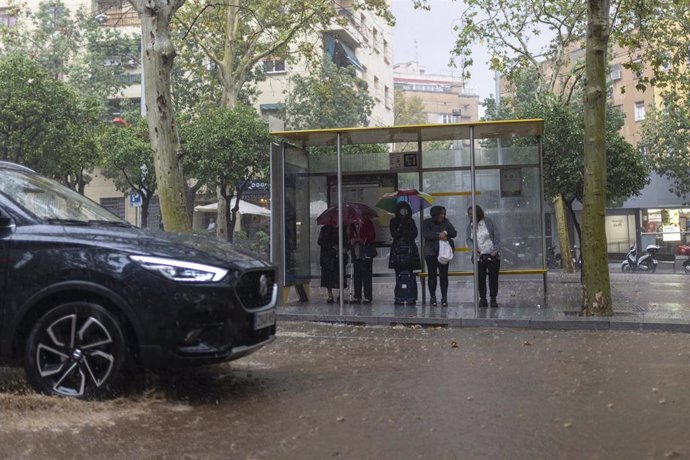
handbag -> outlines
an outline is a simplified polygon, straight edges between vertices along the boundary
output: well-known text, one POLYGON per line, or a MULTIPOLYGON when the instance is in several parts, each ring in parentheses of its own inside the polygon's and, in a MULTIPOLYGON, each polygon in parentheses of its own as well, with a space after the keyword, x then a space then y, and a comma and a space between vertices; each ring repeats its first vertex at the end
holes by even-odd
POLYGON ((437 259, 440 264, 448 264, 452 260, 453 256, 453 250, 449 242, 444 240, 439 240, 439 254, 437 259))

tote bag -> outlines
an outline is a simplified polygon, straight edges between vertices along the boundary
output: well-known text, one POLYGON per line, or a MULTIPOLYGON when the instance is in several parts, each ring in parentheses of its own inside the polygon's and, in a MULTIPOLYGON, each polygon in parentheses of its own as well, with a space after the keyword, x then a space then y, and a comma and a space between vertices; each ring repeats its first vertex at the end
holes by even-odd
POLYGON ((453 250, 449 242, 443 240, 439 240, 439 253, 437 261, 441 264, 448 264, 452 260, 453 256, 453 250))

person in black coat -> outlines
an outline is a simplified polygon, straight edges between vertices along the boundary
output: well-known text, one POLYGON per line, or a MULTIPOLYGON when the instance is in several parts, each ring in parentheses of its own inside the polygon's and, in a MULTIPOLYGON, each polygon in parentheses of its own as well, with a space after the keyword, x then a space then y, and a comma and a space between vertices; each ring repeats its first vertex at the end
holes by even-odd
POLYGON ((446 217, 446 209, 441 206, 433 206, 430 210, 431 217, 424 220, 422 227, 422 235, 424 239, 423 251, 427 267, 428 277, 428 284, 430 296, 430 306, 437 306, 436 294, 437 276, 440 280, 441 300, 441 306, 448 306, 447 296, 448 286, 448 264, 442 264, 438 262, 439 248, 439 241, 448 241, 451 247, 454 250, 453 238, 457 237, 457 231, 446 217))
MULTIPOLYGON (((398 282, 401 271, 410 271, 421 269, 421 261, 419 255, 419 250, 415 240, 418 235, 418 229, 412 217, 410 205, 406 202, 401 202, 397 204, 395 216, 390 222, 389 226, 393 241, 390 252, 389 263, 389 268, 395 269, 396 279, 396 292, 398 287, 398 282)), ((396 293, 396 304, 403 302, 398 299, 396 293)), ((410 292, 416 292, 416 287, 410 292)))
POLYGON ((419 257, 419 251, 415 240, 418 235, 418 229, 412 217, 410 205, 406 202, 401 202, 397 204, 395 216, 390 222, 390 232, 393 238, 393 242, 391 247, 389 261, 389 268, 396 270, 396 275, 402 270, 417 270, 421 269, 421 261, 419 257))
MULTIPOLYGON (((337 226, 325 225, 321 228, 317 242, 321 249, 320 255, 321 277, 321 287, 326 287, 328 292, 327 303, 333 303, 334 299, 332 289, 339 289, 339 267, 338 263, 340 259, 338 251, 339 239, 337 226)), ((345 278, 343 289, 347 288, 347 281, 345 278)), ((348 263, 344 260, 347 255, 345 254, 343 258, 343 264, 348 263)))

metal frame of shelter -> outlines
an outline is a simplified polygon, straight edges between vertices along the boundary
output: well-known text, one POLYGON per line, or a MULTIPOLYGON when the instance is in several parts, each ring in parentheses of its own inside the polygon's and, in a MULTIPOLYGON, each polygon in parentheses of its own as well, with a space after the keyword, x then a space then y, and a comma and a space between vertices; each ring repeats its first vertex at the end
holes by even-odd
MULTIPOLYGON (((542 138, 544 130, 544 121, 540 119, 529 120, 515 120, 423 125, 405 125, 401 126, 282 131, 273 132, 272 135, 282 139, 281 143, 272 145, 271 158, 271 201, 273 210, 271 220, 271 260, 278 265, 279 283, 286 288, 286 258, 283 246, 286 242, 285 227, 286 211, 285 182, 285 152, 288 145, 302 150, 314 146, 335 146, 337 159, 337 180, 338 228, 343 229, 343 160, 342 147, 348 145, 394 143, 416 143, 420 160, 418 166, 420 192, 422 187, 422 143, 428 141, 445 141, 468 140, 470 153, 471 190, 470 192, 472 209, 476 209, 476 157, 475 140, 486 139, 507 139, 517 137, 532 137, 537 138, 539 175, 539 209, 541 229, 541 239, 542 269, 519 271, 529 274, 543 274, 544 302, 546 304, 546 232, 544 208, 544 200, 542 138)), ((344 303, 344 292, 345 268, 339 263, 340 308, 344 303)), ((478 308, 478 275, 476 263, 473 267, 474 285, 474 306, 478 308)), ((339 252, 343 253, 344 241, 343 232, 339 231, 339 252)), ((473 233, 476 242, 476 226, 473 233)))

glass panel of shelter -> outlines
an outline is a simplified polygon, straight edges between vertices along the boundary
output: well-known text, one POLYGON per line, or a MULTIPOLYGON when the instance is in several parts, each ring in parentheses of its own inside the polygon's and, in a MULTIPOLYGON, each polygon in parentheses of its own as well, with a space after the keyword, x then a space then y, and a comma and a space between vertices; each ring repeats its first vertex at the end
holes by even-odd
POLYGON ((284 213, 283 217, 284 235, 285 285, 289 286, 309 282, 311 275, 310 255, 313 238, 311 231, 310 205, 311 201, 309 173, 309 158, 305 150, 286 144, 285 145, 283 166, 284 172, 284 184, 283 203, 284 213))
MULTIPOLYGON (((402 171, 393 166, 395 154, 385 150, 366 154, 366 146, 358 146, 356 154, 343 149, 343 200, 362 202, 373 208, 384 193, 398 189, 415 188, 433 195, 437 204, 446 207, 448 217, 459 232, 456 241, 457 253, 450 266, 450 272, 471 272, 473 268, 465 242, 465 231, 468 223, 467 210, 471 204, 470 150, 468 141, 446 142, 446 149, 424 151, 413 167, 402 166, 402 171)), ((502 145, 495 141, 476 141, 476 176, 477 202, 500 228, 506 248, 503 255, 503 270, 542 269, 542 233, 540 195, 539 154, 535 142, 526 142, 521 147, 512 139, 502 145)), ((320 277, 317 217, 326 209, 337 204, 337 158, 335 148, 320 148, 311 154, 308 185, 309 195, 309 213, 310 271, 313 279, 320 277)), ((387 267, 391 238, 388 223, 393 216, 379 209, 379 217, 375 221, 378 254, 373 263, 374 276, 392 283, 393 271, 387 267)), ((455 302, 473 302, 473 277, 451 280, 451 286, 463 287, 456 296, 455 302)), ((420 229, 419 247, 422 248, 421 229, 422 220, 430 216, 428 209, 414 217, 420 229)))

